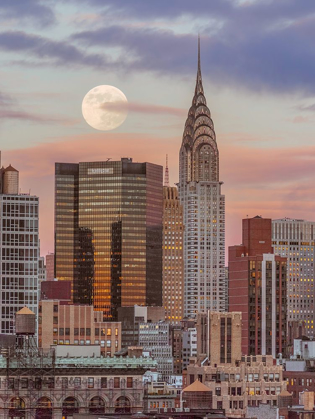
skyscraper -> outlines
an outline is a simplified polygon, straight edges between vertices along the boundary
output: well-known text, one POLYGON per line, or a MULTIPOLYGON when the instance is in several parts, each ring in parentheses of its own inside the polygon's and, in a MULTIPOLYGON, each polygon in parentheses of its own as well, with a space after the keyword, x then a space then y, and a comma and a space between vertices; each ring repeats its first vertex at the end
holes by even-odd
POLYGON ((19 172, 10 165, 5 169, 1 169, 0 176, 0 221, 1 225, 0 230, 0 292, 1 296, 0 303, 1 316, 0 333, 14 333, 15 329, 15 313, 26 306, 37 315, 38 299, 39 242, 38 233, 38 223, 39 219, 38 215, 39 201, 38 197, 27 194, 19 194, 19 172))
POLYGON ((117 308, 121 306, 144 305, 162 305, 162 240, 163 172, 161 166, 148 163, 133 163, 131 159, 124 158, 119 161, 93 162, 83 162, 76 164, 56 163, 55 190, 55 253, 56 277, 60 280, 72 280, 73 299, 75 303, 93 303, 95 309, 104 312, 104 319, 117 319, 117 308))
POLYGON ((180 323, 183 317, 184 289, 184 282, 183 240, 184 231, 183 222, 183 208, 179 201, 177 187, 164 186, 163 191, 164 194, 163 199, 163 305, 165 309, 166 319, 172 323, 180 323))
POLYGON ((202 81, 200 61, 200 41, 198 47, 198 67, 195 92, 185 125, 179 157, 179 196, 183 209, 185 230, 184 237, 184 315, 188 317, 195 317, 197 312, 206 310, 223 311, 225 307, 224 287, 225 275, 225 197, 221 193, 222 182, 219 181, 219 155, 213 123, 209 109, 206 103, 202 81))
POLYGON ((286 354, 287 313, 286 308, 286 258, 274 255, 271 243, 271 220, 257 216, 250 219, 243 219, 242 245, 229 246, 229 311, 237 311, 242 313, 242 353, 249 355, 271 355, 275 358, 280 353, 286 354))
POLYGON ((272 244, 275 254, 287 258, 287 316, 289 327, 296 325, 303 322, 307 336, 314 337, 314 330, 315 324, 314 311, 315 307, 314 302, 315 297, 314 282, 314 260, 315 238, 315 222, 298 219, 283 218, 272 221, 272 244))

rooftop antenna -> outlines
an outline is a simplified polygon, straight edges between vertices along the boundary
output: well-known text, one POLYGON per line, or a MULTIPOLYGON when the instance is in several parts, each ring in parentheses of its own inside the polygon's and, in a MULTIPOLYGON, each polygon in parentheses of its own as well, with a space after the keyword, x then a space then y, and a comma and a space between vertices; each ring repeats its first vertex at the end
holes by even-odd
POLYGON ((110 161, 112 158, 107 158, 106 162, 110 161))
POLYGON ((168 156, 166 153, 166 162, 165 173, 164 182, 164 186, 169 187, 169 177, 168 162, 168 156))

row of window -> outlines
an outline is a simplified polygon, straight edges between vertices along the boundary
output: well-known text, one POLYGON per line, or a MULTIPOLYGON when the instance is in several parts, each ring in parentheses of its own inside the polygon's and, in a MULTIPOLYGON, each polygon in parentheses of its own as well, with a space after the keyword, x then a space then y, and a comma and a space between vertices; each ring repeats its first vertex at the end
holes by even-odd
MULTIPOLYGON (((70 378, 66 377, 61 377, 61 383, 59 378, 49 377, 43 379, 40 377, 36 377, 35 379, 25 378, 18 379, 16 378, 9 378, 7 382, 8 389, 12 390, 25 389, 31 389, 33 388, 37 390, 45 389, 53 389, 57 386, 61 384, 62 388, 65 389, 73 387, 76 388, 80 388, 82 384, 86 385, 86 379, 87 381, 87 388, 125 388, 133 388, 134 383, 133 381, 133 377, 127 377, 127 379, 122 379, 119 377, 110 378, 106 377, 101 377, 100 379, 92 377, 83 378, 79 377, 70 378)), ((4 388, 5 384, 5 379, 0 380, 0 388, 4 388)))

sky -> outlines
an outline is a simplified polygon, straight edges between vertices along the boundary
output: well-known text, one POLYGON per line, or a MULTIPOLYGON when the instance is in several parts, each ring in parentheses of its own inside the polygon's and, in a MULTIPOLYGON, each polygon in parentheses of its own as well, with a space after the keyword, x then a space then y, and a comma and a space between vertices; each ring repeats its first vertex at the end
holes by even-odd
POLYGON ((258 215, 273 218, 290 217, 315 221, 314 179, 315 157, 315 50, 313 46, 315 35, 315 0, 174 0, 168 1, 124 0, 0 0, 0 135, 3 166, 11 164, 20 171, 20 189, 40 197, 40 223, 41 255, 53 252, 54 196, 54 162, 98 161, 131 156, 134 161, 145 161, 165 165, 165 155, 169 156, 170 184, 178 182, 178 157, 186 116, 193 97, 197 67, 197 37, 201 37, 201 65, 205 93, 214 123, 220 155, 220 178, 223 182, 222 191, 226 197, 226 245, 241 244, 241 219, 258 215), (83 120, 81 109, 82 99, 91 88, 103 84, 116 86, 125 94, 130 104, 129 116, 120 127, 112 131, 96 131, 83 120))

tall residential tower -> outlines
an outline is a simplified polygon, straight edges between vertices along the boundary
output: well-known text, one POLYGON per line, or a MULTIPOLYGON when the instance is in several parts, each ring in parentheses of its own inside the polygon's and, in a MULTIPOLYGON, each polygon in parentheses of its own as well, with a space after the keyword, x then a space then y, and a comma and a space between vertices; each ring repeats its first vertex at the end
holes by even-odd
POLYGON ((0 333, 11 334, 15 332, 15 314, 24 307, 27 306, 31 311, 37 315, 38 301, 39 250, 39 238, 38 234, 39 212, 39 201, 38 197, 19 193, 19 172, 10 165, 5 169, 0 169, 0 293, 1 297, 0 302, 0 310, 1 316, 0 329, 0 333))
POLYGON ((287 258, 287 316, 289 329, 303 324, 304 333, 309 337, 314 338, 314 307, 314 297, 315 293, 314 286, 314 260, 315 238, 315 222, 298 219, 283 218, 272 221, 272 244, 275 254, 287 258))
POLYGON ((183 280, 184 276, 183 265, 183 236, 184 232, 183 221, 183 209, 178 197, 178 191, 176 187, 164 186, 163 191, 163 305, 165 309, 166 318, 169 322, 179 324, 183 317, 183 299, 184 285, 183 280))
POLYGON ((196 312, 205 310, 221 311, 225 310, 225 197, 221 193, 222 182, 219 181, 219 155, 213 123, 209 109, 206 103, 202 81, 200 61, 200 41, 198 47, 198 67, 195 92, 185 125, 179 157, 179 195, 183 210, 185 230, 184 235, 184 282, 185 286, 184 299, 184 315, 188 317, 196 317, 196 312))

